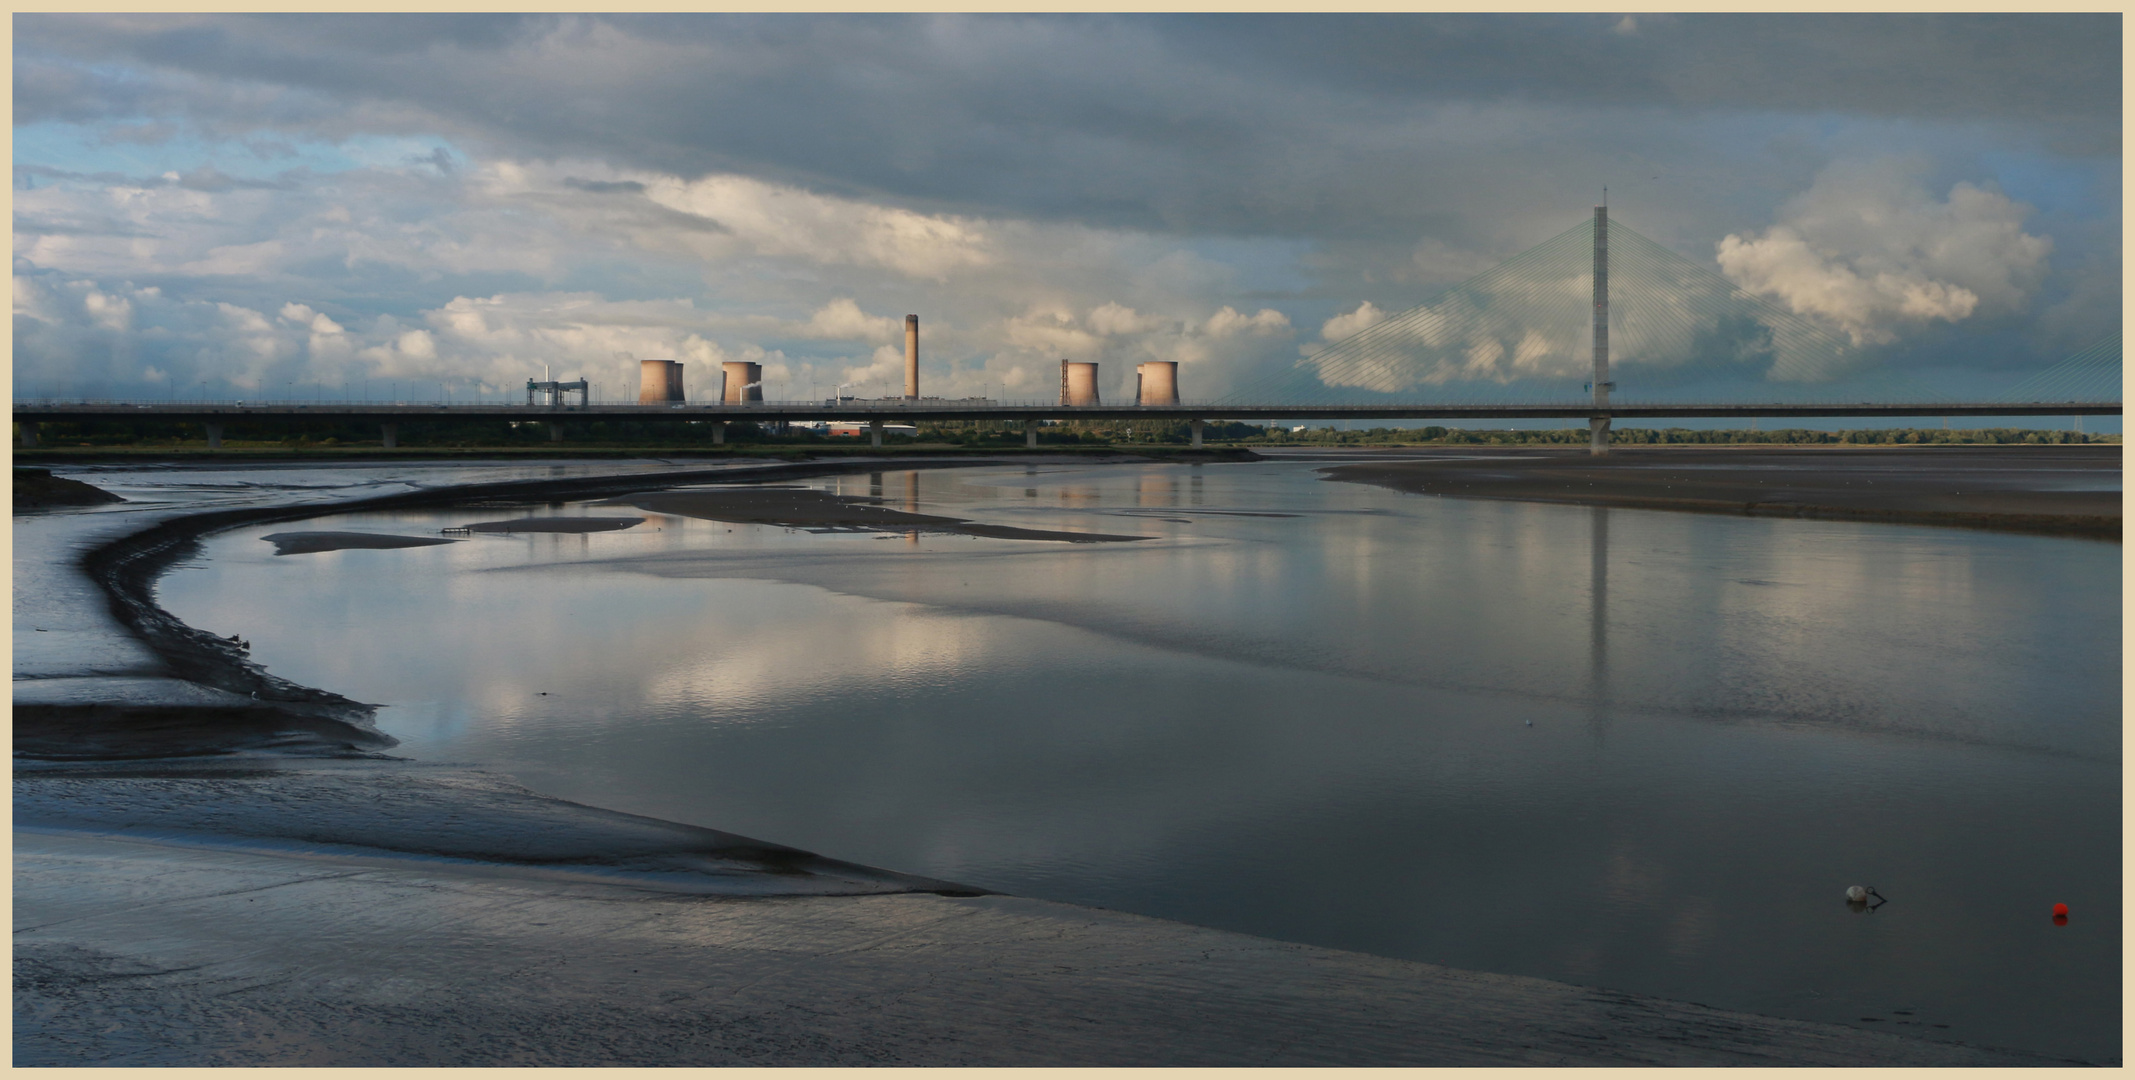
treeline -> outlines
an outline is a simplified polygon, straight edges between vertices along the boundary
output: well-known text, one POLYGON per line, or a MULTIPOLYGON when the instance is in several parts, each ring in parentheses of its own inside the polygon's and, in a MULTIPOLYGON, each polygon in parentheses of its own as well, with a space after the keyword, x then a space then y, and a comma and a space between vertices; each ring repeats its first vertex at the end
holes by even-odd
MULTIPOLYGON (((2120 443, 2121 435, 2057 430, 2002 428, 1980 429, 1909 428, 1831 431, 1791 428, 1770 431, 1618 427, 1611 431, 1613 445, 1752 445, 2057 444, 2120 443)), ((1591 437, 1585 428, 1516 430, 1463 429, 1430 426, 1418 429, 1374 428, 1364 431, 1346 431, 1324 428, 1293 431, 1285 429, 1242 441, 1249 443, 1309 445, 1586 445, 1591 437)))
MULTIPOLYGON (((400 421, 397 442, 403 448, 500 449, 579 448, 711 449, 715 444, 714 422, 562 421, 563 442, 552 442, 549 421, 482 420, 400 421)), ((1834 431, 1787 428, 1770 431, 1621 427, 1611 433, 1616 445, 1681 445, 2118 444, 2121 436, 2061 430, 2002 428, 1976 429, 1910 428, 1834 431)), ((1253 446, 1585 445, 1586 429, 1468 429, 1437 426, 1349 430, 1210 421, 1203 428, 1207 443, 1253 446)), ((222 445, 234 449, 358 449, 383 445, 379 424, 304 418, 263 418, 225 423, 222 445)), ((39 443, 54 448, 203 448, 207 442, 202 424, 165 421, 93 420, 39 423, 39 443)), ((1188 444, 1191 426, 1185 421, 1069 421, 1039 427, 1040 445, 1089 447, 1188 444)), ((916 435, 888 433, 885 442, 985 449, 1015 449, 1026 445, 1021 421, 951 421, 920 423, 916 435)), ((868 436, 830 436, 807 428, 737 422, 727 424, 727 446, 865 446, 868 436)))

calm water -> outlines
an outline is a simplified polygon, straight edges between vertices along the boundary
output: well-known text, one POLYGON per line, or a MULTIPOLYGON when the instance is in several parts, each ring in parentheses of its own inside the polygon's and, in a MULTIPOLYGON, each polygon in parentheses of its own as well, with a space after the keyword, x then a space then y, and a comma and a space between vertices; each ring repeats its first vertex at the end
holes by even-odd
MULTIPOLYGON (((1002 467, 846 476, 806 484, 1001 524, 1152 536, 1133 544, 1079 545, 924 535, 825 534, 652 515, 628 532, 478 537, 452 546, 275 557, 259 535, 301 527, 419 534, 523 511, 349 515, 228 533, 162 584, 164 603, 197 627, 243 635, 276 674, 374 703, 409 757, 485 764, 559 797, 753 835, 856 861, 1050 899, 1110 907, 1297 941, 1934 1037, 2118 1059, 2120 1001, 2120 549, 2113 544, 1965 531, 1447 500, 1319 480, 1309 461, 1266 464, 1002 467), (1841 900, 1848 884, 1875 884, 1891 903, 1860 915, 1841 900), (2065 927, 2047 918, 2057 900, 2076 913, 2065 927)), ((611 516, 631 510, 574 503, 532 513, 611 516)))

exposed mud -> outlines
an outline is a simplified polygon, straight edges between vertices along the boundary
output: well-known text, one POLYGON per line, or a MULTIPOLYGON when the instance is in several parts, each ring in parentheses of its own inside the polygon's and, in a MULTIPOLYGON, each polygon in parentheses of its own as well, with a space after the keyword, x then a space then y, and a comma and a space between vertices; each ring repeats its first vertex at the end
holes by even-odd
POLYGON ((276 544, 276 556, 327 552, 351 549, 391 549, 440 545, 457 542, 449 538, 400 536, 384 534, 326 531, 299 531, 268 534, 260 539, 276 544))
POLYGON ((56 507, 100 505, 127 501, 121 497, 81 481, 52 476, 47 468, 15 467, 13 471, 12 511, 19 513, 56 507))
POLYGON ((63 761, 104 761, 233 754, 253 750, 305 756, 365 756, 394 745, 396 740, 370 727, 268 705, 244 706, 78 704, 17 704, 13 711, 13 746, 16 759, 63 761))
POLYGON ((987 890, 872 868, 722 831, 593 807, 545 796, 480 770, 395 761, 302 763, 256 757, 19 767, 13 783, 15 826, 224 845, 338 849, 348 855, 462 860, 590 874, 653 889, 727 895, 842 895, 923 892, 976 896, 987 890))
POLYGON ((659 513, 732 523, 775 525, 825 531, 936 532, 1004 539, 1089 543, 1123 542, 1149 539, 1144 536, 1029 529, 980 523, 956 518, 896 510, 881 505, 879 500, 790 487, 751 487, 671 492, 632 497, 626 504, 659 513))
POLYGON ((1327 468, 1328 478, 1430 495, 1752 515, 1893 522, 2077 535, 2119 541, 2121 533, 2120 446, 1738 449, 1617 448, 1601 458, 1567 451, 1468 452, 1327 468))

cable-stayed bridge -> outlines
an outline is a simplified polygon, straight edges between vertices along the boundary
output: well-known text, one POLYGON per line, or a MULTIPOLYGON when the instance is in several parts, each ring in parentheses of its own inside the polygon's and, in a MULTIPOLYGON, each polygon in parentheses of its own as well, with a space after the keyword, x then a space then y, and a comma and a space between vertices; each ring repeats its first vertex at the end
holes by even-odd
POLYGON ((1168 419, 1193 421, 1197 445, 1202 422, 1212 419, 1390 420, 1585 419, 1599 454, 1615 419, 2064 416, 2121 414, 2120 336, 2117 332, 2001 391, 1959 398, 1940 392, 1923 375, 1879 369, 1872 346, 1741 288, 1714 270, 1612 222, 1599 206, 1593 217, 1414 308, 1389 316, 1277 372, 1260 376, 1215 399, 1162 404, 909 398, 656 403, 578 401, 552 389, 547 403, 505 401, 103 400, 86 397, 16 399, 12 410, 30 444, 37 422, 82 419, 162 419, 204 423, 215 445, 225 423, 249 418, 288 417, 379 422, 390 446, 400 421, 455 419, 691 421, 867 421, 879 436, 886 421, 1021 420, 1033 440, 1039 421, 1065 419, 1168 419))

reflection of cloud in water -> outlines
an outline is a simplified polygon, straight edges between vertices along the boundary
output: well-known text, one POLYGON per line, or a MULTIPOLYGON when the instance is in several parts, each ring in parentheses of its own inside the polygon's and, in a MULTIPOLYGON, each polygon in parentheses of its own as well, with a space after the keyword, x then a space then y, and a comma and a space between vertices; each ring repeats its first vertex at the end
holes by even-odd
POLYGON ((777 616, 752 621, 743 631, 719 635, 714 648, 679 658, 645 676, 643 695, 647 704, 679 710, 712 706, 718 723, 747 723, 768 717, 751 709, 794 697, 832 692, 909 693, 942 686, 1000 667, 1007 639, 987 620, 953 617, 906 605, 881 603, 788 588, 779 591, 777 616))

